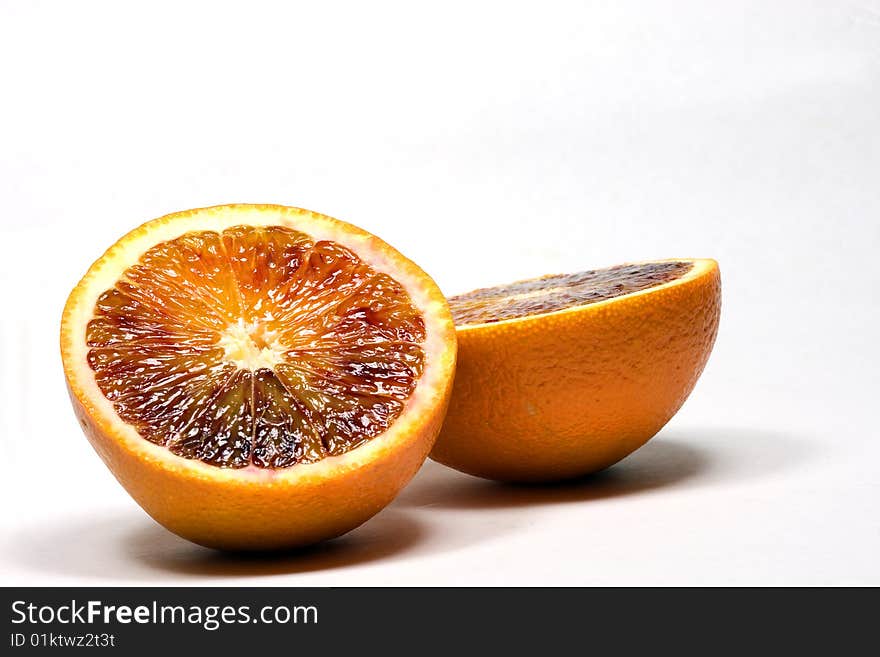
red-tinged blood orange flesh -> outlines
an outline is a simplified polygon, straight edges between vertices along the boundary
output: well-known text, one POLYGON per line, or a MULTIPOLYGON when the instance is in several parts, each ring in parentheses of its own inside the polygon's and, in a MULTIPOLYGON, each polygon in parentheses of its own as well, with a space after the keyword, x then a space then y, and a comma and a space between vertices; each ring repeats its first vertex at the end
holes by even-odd
POLYGON ((447 303, 429 277, 384 242, 353 226, 307 211, 276 206, 236 205, 178 213, 148 223, 121 239, 94 265, 71 294, 62 320, 62 354, 73 403, 89 439, 121 483, 156 520, 184 537, 206 545, 232 549, 290 547, 338 535, 362 523, 388 503, 419 467, 435 438, 446 407, 455 361, 455 337, 447 303))
POLYGON ((279 226, 260 227, 238 226, 221 231, 194 231, 152 247, 112 287, 100 295, 87 328, 88 359, 99 387, 121 417, 144 437, 178 455, 225 467, 281 468, 343 454, 382 433, 401 412, 423 370, 425 323, 399 282, 363 263, 353 252, 331 241, 315 242, 302 232, 279 226))
POLYGON ((680 259, 623 265, 575 274, 554 275, 475 291, 449 298, 459 342, 458 368, 447 417, 430 457, 469 474, 505 481, 552 481, 583 475, 608 467, 641 446, 661 429, 685 402, 706 364, 718 331, 721 291, 718 263, 705 259, 680 259))

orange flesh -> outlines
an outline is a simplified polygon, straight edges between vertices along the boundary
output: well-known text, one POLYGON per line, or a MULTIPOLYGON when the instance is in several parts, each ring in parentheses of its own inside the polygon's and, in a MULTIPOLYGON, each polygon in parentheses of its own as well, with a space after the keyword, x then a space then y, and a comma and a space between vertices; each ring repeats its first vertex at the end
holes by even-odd
POLYGON ((480 289, 449 298, 449 302, 455 323, 459 325, 488 323, 546 313, 597 302, 650 288, 683 277, 692 267, 692 262, 664 262, 624 265, 572 274, 552 275, 489 288, 480 289))
POLYGON ((307 234, 282 227, 239 226, 222 231, 191 232, 152 247, 98 300, 87 328, 88 359, 99 387, 121 417, 149 441, 163 445, 177 455, 223 467, 281 468, 346 453, 385 431, 401 413, 424 369, 425 322, 399 282, 363 263, 356 254, 332 241, 313 242, 307 234))

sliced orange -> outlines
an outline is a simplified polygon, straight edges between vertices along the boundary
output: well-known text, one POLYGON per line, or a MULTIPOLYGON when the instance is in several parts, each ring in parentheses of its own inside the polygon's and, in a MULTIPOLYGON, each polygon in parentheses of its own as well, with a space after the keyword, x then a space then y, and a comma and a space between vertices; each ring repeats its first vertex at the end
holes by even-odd
POLYGON ((385 506, 418 470, 436 438, 447 404, 455 365, 456 339, 448 304, 430 277, 382 240, 349 224, 306 210, 270 205, 228 205, 177 213, 148 222, 122 238, 94 263, 70 295, 62 316, 61 339, 63 364, 74 408, 88 439, 122 485, 149 514, 168 529, 192 541, 218 548, 255 549, 298 546, 339 535, 361 524, 385 506))
POLYGON ((569 275, 550 276, 466 293, 450 299, 459 345, 458 366, 447 418, 430 457, 469 474, 498 480, 537 481, 568 478, 600 470, 620 460, 653 437, 678 410, 692 390, 707 361, 717 333, 721 298, 720 275, 716 261, 705 259, 681 259, 624 265, 569 275))

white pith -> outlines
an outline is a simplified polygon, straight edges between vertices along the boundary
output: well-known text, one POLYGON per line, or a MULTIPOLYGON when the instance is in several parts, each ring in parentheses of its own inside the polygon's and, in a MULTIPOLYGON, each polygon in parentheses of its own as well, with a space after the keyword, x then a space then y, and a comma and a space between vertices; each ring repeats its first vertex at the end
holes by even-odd
POLYGON ((283 361, 286 348, 279 338, 276 331, 268 328, 266 324, 257 320, 247 323, 241 318, 235 323, 230 325, 221 335, 217 344, 224 349, 224 360, 241 369, 254 371, 262 368, 271 369, 283 361))

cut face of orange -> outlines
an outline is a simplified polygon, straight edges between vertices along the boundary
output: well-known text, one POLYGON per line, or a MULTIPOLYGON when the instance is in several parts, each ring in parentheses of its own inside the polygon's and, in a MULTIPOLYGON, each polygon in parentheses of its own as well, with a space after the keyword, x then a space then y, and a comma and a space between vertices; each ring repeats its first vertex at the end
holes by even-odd
POLYGON ((150 248, 98 299, 87 327, 88 361, 99 387, 121 417, 145 438, 177 454, 223 467, 281 468, 343 454, 385 431, 400 414, 424 369, 425 321, 399 282, 362 262, 353 252, 332 241, 314 242, 307 234, 280 226, 237 226, 221 231, 193 231, 150 248))
POLYGON ((592 473, 618 461, 653 437, 684 403, 708 360, 718 329, 721 292, 718 263, 704 259, 680 259, 622 265, 575 274, 555 275, 470 292, 449 299, 459 338, 458 370, 447 417, 431 458, 470 474, 499 480, 520 481, 555 480, 592 473))
POLYGON ((680 278, 692 268, 692 262, 670 261, 618 266, 572 274, 552 275, 474 291, 453 297, 449 300, 455 322, 460 326, 494 322, 532 316, 603 301, 653 287, 680 278))
POLYGON ((429 276, 382 241, 357 228, 315 213, 285 207, 236 205, 179 213, 153 221, 127 235, 98 260, 71 294, 62 321, 62 355, 74 405, 90 440, 121 482, 144 508, 166 527, 196 542, 219 547, 256 548, 298 545, 337 535, 360 524, 388 503, 418 468, 435 438, 445 410, 455 361, 455 338, 448 306, 429 276))

